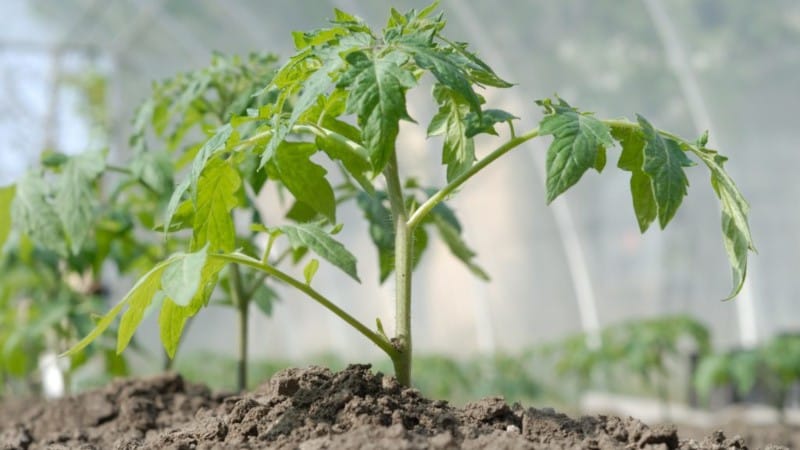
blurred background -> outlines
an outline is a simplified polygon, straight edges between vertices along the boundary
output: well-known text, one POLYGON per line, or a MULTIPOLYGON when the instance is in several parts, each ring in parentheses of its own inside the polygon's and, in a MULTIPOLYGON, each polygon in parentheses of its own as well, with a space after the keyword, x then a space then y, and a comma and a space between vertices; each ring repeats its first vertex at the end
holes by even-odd
MULTIPOLYGON (((486 91, 488 104, 522 117, 517 129, 533 128, 542 115, 534 100, 556 94, 600 116, 633 118, 639 112, 659 126, 691 139, 709 128, 712 146, 731 158, 727 168, 752 206, 751 225, 759 254, 751 259, 746 287, 734 301, 722 302, 730 286, 730 273, 721 238, 718 205, 702 167, 689 169, 690 193, 668 230, 639 234, 628 191, 628 174, 615 169, 616 152, 603 174, 587 173, 583 181, 548 207, 545 203, 543 171, 547 140, 533 142, 505 157, 467 186, 450 202, 462 221, 465 237, 493 281, 478 281, 436 241, 415 273, 414 331, 416 352, 458 362, 481 356, 517 355, 542 344, 627 321, 685 314, 708 327, 714 349, 751 348, 779 334, 800 332, 798 256, 800 252, 800 185, 795 177, 800 163, 800 126, 795 111, 800 101, 800 4, 794 0, 730 1, 721 0, 505 1, 444 0, 440 6, 448 18, 447 35, 468 43, 504 78, 517 84, 513 89, 486 91)), ((387 17, 388 3, 357 0, 326 1, 186 0, 2 0, 4 23, 0 30, 0 185, 11 183, 37 162, 44 148, 71 154, 104 147, 124 162, 134 108, 149 95, 151 82, 208 65, 213 50, 229 55, 273 51, 283 60, 293 53, 291 31, 323 27, 335 7, 354 13, 379 29, 387 17)), ((339 361, 382 361, 380 352, 331 314, 288 290, 269 316, 251 316, 251 355, 255 360, 325 362, 320 353, 339 361)), ((357 285, 328 266, 320 269, 315 285, 368 324, 378 317, 387 325, 393 322, 392 285, 379 286, 375 251, 365 232, 367 225, 356 208, 344 211, 342 239, 354 248, 363 284, 357 285)), ((234 354, 233 310, 213 307, 198 314, 181 351, 188 362, 192 354, 234 354)), ((443 184, 438 142, 425 140, 425 129, 403 123, 400 170, 420 174, 425 184, 443 184)), ((423 124, 434 114, 424 86, 409 94, 409 113, 423 124)), ((143 348, 159 348, 155 321, 151 319, 136 337, 143 348)), ((108 304, 118 301, 131 285, 129 278, 115 280, 108 304)), ((501 142, 483 138, 476 143, 479 157, 501 142)), ((400 10, 425 6, 427 2, 396 0, 391 5, 400 10)), ((445 366, 432 362, 433 372, 445 373, 445 366)))

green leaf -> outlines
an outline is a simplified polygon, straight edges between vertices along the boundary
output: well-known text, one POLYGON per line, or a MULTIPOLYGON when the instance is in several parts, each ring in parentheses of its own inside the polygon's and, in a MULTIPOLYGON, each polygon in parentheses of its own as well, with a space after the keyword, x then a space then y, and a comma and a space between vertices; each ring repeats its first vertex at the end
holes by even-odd
POLYGON ((16 191, 16 185, 11 185, 0 188, 0 250, 2 249, 9 235, 12 228, 12 205, 16 191))
POLYGON ((555 198, 577 182, 587 170, 595 165, 599 147, 607 147, 613 144, 613 140, 606 125, 592 116, 578 111, 562 100, 558 105, 552 105, 547 101, 540 102, 546 109, 548 113, 540 123, 540 135, 553 135, 554 139, 548 150, 546 166, 547 178, 547 203, 552 202, 555 198))
POLYGON ((725 158, 713 151, 703 148, 698 149, 692 148, 693 152, 705 163, 711 172, 711 184, 720 200, 722 208, 722 226, 725 248, 732 268, 733 288, 727 299, 733 298, 740 292, 744 282, 747 270, 748 251, 756 251, 753 243, 748 221, 749 206, 733 181, 724 169, 723 165, 725 158))
POLYGON ((103 171, 105 167, 105 160, 103 152, 88 152, 71 157, 66 163, 62 174, 58 182, 58 187, 54 201, 59 207, 55 209, 62 223, 65 234, 70 243, 70 249, 73 254, 77 254, 81 249, 85 240, 91 231, 94 218, 96 203, 96 196, 94 190, 94 183, 96 179, 103 171))
POLYGON ((468 43, 450 43, 448 50, 454 54, 452 58, 457 65, 463 68, 468 75, 471 81, 479 85, 490 86, 500 88, 508 88, 514 85, 502 79, 483 61, 474 53, 468 50, 468 43))
POLYGON ((232 167, 229 161, 218 157, 210 160, 201 174, 197 184, 196 196, 193 200, 195 209, 192 244, 192 251, 208 246, 210 252, 222 251, 227 252, 234 250, 236 243, 236 233, 231 210, 238 205, 238 198, 236 194, 241 186, 241 180, 236 169, 232 167))
POLYGON ((643 171, 644 151, 645 142, 643 134, 640 130, 633 127, 612 127, 612 136, 622 145, 622 152, 618 161, 618 167, 623 170, 631 172, 630 186, 634 210, 641 233, 645 232, 657 217, 657 206, 650 177, 643 171))
POLYGON ((55 208, 49 201, 50 193, 41 174, 30 172, 19 181, 16 188, 16 195, 12 204, 12 214, 14 226, 18 228, 21 233, 29 237, 37 244, 54 251, 62 256, 66 256, 68 251, 61 222, 55 208))
POLYGON ((292 112, 285 121, 282 114, 275 115, 273 135, 262 155, 261 162, 262 167, 273 157, 277 149, 284 141, 291 129, 308 110, 316 105, 320 97, 331 91, 336 84, 339 75, 345 66, 345 62, 340 55, 353 49, 370 45, 371 37, 364 33, 356 33, 345 36, 339 36, 347 32, 343 27, 337 27, 310 33, 313 47, 309 47, 292 58, 279 71, 267 89, 276 89, 281 93, 277 103, 278 111, 282 111, 283 104, 294 94, 300 92, 292 106, 292 112))
POLYGON ((463 97, 472 110, 480 115, 480 99, 472 88, 470 78, 461 63, 463 58, 455 58, 454 53, 438 46, 433 40, 437 30, 433 29, 425 32, 399 36, 389 43, 412 56, 419 67, 431 72, 440 84, 445 86, 463 97))
POLYGON ((261 283, 255 290, 253 293, 252 300, 259 309, 267 316, 271 316, 272 314, 274 304, 278 299, 278 294, 265 283, 261 283))
POLYGON ((206 164, 216 153, 226 148, 226 144, 233 133, 233 129, 231 125, 227 124, 218 129, 214 135, 205 142, 196 155, 191 169, 190 180, 192 191, 195 192, 201 176, 205 171, 206 164))
POLYGON ((607 151, 605 147, 599 147, 596 159, 593 168, 600 174, 604 168, 607 162, 607 151))
POLYGON ((202 270, 206 264, 207 248, 205 247, 196 252, 187 254, 185 257, 178 259, 165 268, 161 280, 161 287, 167 297, 178 306, 187 306, 200 289, 202 282, 202 270))
MULTIPOLYGON (((181 258, 181 255, 175 255, 157 265, 142 277, 137 282, 131 290, 119 304, 129 304, 128 309, 123 314, 119 326, 117 337, 117 353, 121 353, 127 347, 135 332, 144 317, 145 311, 161 288, 161 279, 166 268, 176 260, 181 258)), ((95 333, 100 327, 99 323, 96 329, 88 336, 99 335, 102 330, 95 335, 95 333)), ((119 311, 116 306, 113 311, 119 311)))
POLYGON ((356 51, 347 55, 346 59, 350 66, 342 75, 339 81, 339 87, 348 87, 347 113, 356 113, 358 124, 361 128, 364 145, 370 153, 370 158, 375 171, 382 171, 395 149, 395 142, 399 129, 399 123, 401 119, 412 121, 406 110, 405 93, 408 89, 416 85, 416 79, 409 70, 401 67, 407 58, 396 51, 377 57, 360 51, 356 51))
POLYGON ((319 226, 311 224, 292 224, 278 227, 288 238, 293 249, 304 247, 308 248, 327 261, 339 268, 355 280, 360 282, 357 274, 356 263, 356 258, 340 243, 334 239, 319 226))
POLYGON ((365 174, 371 170, 371 165, 368 155, 357 150, 334 134, 332 134, 325 138, 317 137, 315 142, 318 148, 322 150, 332 159, 340 161, 347 171, 361 186, 365 190, 369 192, 374 191, 374 188, 365 174))
POLYGON ((166 208, 163 228, 164 232, 164 238, 166 238, 171 229, 173 219, 182 202, 183 195, 187 192, 190 186, 190 179, 187 178, 178 185, 175 188, 166 208))
POLYGON ((336 223, 336 204, 333 190, 326 178, 327 171, 309 159, 317 150, 316 145, 312 143, 285 142, 279 146, 275 156, 274 164, 281 181, 294 196, 298 200, 308 205, 328 219, 332 223, 336 223))
POLYGON ((169 358, 173 359, 179 345, 181 336, 186 323, 191 316, 189 308, 177 304, 167 297, 163 302, 158 319, 160 331, 160 336, 162 344, 169 358))
POLYGON ((287 213, 285 217, 295 222, 302 223, 311 221, 317 217, 317 212, 312 208, 306 204, 300 201, 296 201, 287 213))
POLYGON ((659 223, 662 230, 675 214, 687 192, 688 180, 682 168, 695 165, 685 154, 679 143, 672 139, 661 136, 643 116, 636 116, 644 134, 645 144, 644 151, 643 170, 651 179, 657 207, 659 223))
POLYGON ((360 192, 357 197, 357 204, 362 211, 369 224, 369 234, 378 251, 379 277, 380 284, 384 282, 392 272, 393 268, 394 230, 392 226, 391 211, 383 204, 386 197, 385 191, 376 191, 373 196, 364 192, 360 192))
POLYGON ((519 118, 505 111, 497 109, 489 109, 483 111, 479 114, 475 112, 470 112, 466 118, 466 127, 467 125, 466 137, 472 137, 481 133, 485 133, 497 136, 494 126, 499 123, 503 123, 519 118))
POLYGON ((319 267, 319 261, 313 257, 304 268, 303 271, 305 280, 307 285, 310 285, 313 278, 317 271, 319 267))
POLYGON ((460 95, 449 89, 439 85, 434 88, 433 95, 439 105, 439 109, 430 122, 427 132, 428 136, 444 135, 442 154, 442 163, 447 165, 447 180, 451 181, 470 168, 475 160, 474 140, 467 136, 467 127, 466 118, 469 113, 469 106, 460 95))
POLYGON ((490 278, 486 272, 481 267, 476 264, 473 260, 476 255, 474 251, 469 248, 463 240, 457 228, 453 226, 450 222, 439 215, 433 215, 434 224, 443 240, 450 250, 452 254, 464 263, 474 275, 487 282, 490 278))

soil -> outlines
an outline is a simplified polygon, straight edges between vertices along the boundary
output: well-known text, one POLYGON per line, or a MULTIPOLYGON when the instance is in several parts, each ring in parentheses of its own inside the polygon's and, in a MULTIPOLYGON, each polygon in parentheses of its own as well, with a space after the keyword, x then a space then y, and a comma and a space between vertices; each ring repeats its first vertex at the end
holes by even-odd
POLYGON ((179 375, 169 374, 146 379, 120 380, 102 389, 51 402, 5 405, 0 410, 0 449, 216 449, 220 448, 245 449, 270 448, 285 449, 485 449, 746 449, 743 439, 716 432, 700 440, 680 439, 675 428, 667 425, 650 427, 635 419, 600 415, 574 419, 549 409, 524 408, 518 404, 510 405, 500 398, 488 398, 456 409, 446 402, 426 399, 417 390, 400 386, 394 378, 373 372, 368 365, 353 365, 338 373, 319 367, 283 370, 254 392, 243 394, 217 394, 202 386, 186 383, 179 375))

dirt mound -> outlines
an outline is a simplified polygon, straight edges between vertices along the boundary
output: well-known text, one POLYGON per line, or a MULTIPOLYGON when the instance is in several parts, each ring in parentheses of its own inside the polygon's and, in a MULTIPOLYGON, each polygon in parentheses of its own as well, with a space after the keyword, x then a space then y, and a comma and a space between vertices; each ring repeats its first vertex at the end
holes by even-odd
POLYGON ((240 449, 271 448, 285 449, 372 448, 419 449, 484 448, 521 449, 533 448, 638 449, 746 449, 741 439, 728 439, 719 432, 701 442, 680 440, 673 427, 650 427, 632 418, 625 419, 609 416, 591 416, 573 419, 549 409, 526 409, 518 405, 509 406, 501 398, 490 398, 456 409, 445 402, 426 399, 415 389, 403 388, 393 378, 369 371, 369 366, 353 365, 337 374, 323 368, 289 369, 279 373, 258 390, 242 395, 214 395, 206 388, 185 383, 179 375, 164 375, 149 379, 120 381, 100 390, 49 403, 30 405, 23 411, 0 411, 0 449, 137 449, 142 448, 197 449, 235 448, 240 449))

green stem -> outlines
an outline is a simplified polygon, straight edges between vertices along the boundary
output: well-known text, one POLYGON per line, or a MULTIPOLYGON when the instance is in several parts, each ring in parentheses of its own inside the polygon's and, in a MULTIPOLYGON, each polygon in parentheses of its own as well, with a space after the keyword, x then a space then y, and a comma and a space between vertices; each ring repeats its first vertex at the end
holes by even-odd
POLYGON ((420 224, 433 208, 444 200, 457 189, 472 177, 496 160, 513 149, 539 135, 539 129, 537 128, 511 139, 497 148, 443 188, 418 207, 407 221, 408 227, 413 228, 420 224))
POLYGON ((210 258, 246 266, 259 270, 299 290, 307 295, 327 309, 332 312, 354 328, 385 352, 390 358, 394 358, 398 352, 386 338, 375 332, 346 312, 340 308, 330 300, 306 284, 296 279, 272 266, 246 255, 239 253, 233 253, 231 254, 213 254, 209 255, 210 258))
POLYGON ((392 359, 395 370, 395 375, 399 383, 410 387, 411 379, 412 339, 411 326, 411 299, 413 252, 413 235, 414 225, 408 224, 408 218, 399 173, 396 154, 393 154, 384 171, 387 184, 387 193, 389 198, 395 230, 395 258, 396 296, 395 300, 396 316, 395 336, 393 343, 398 352, 397 356, 392 359))
POLYGON ((234 263, 231 267, 230 293, 232 302, 237 309, 238 323, 238 349, 237 372, 237 389, 242 392, 247 386, 247 364, 248 344, 247 333, 248 335, 249 297, 245 297, 239 266, 234 263))

